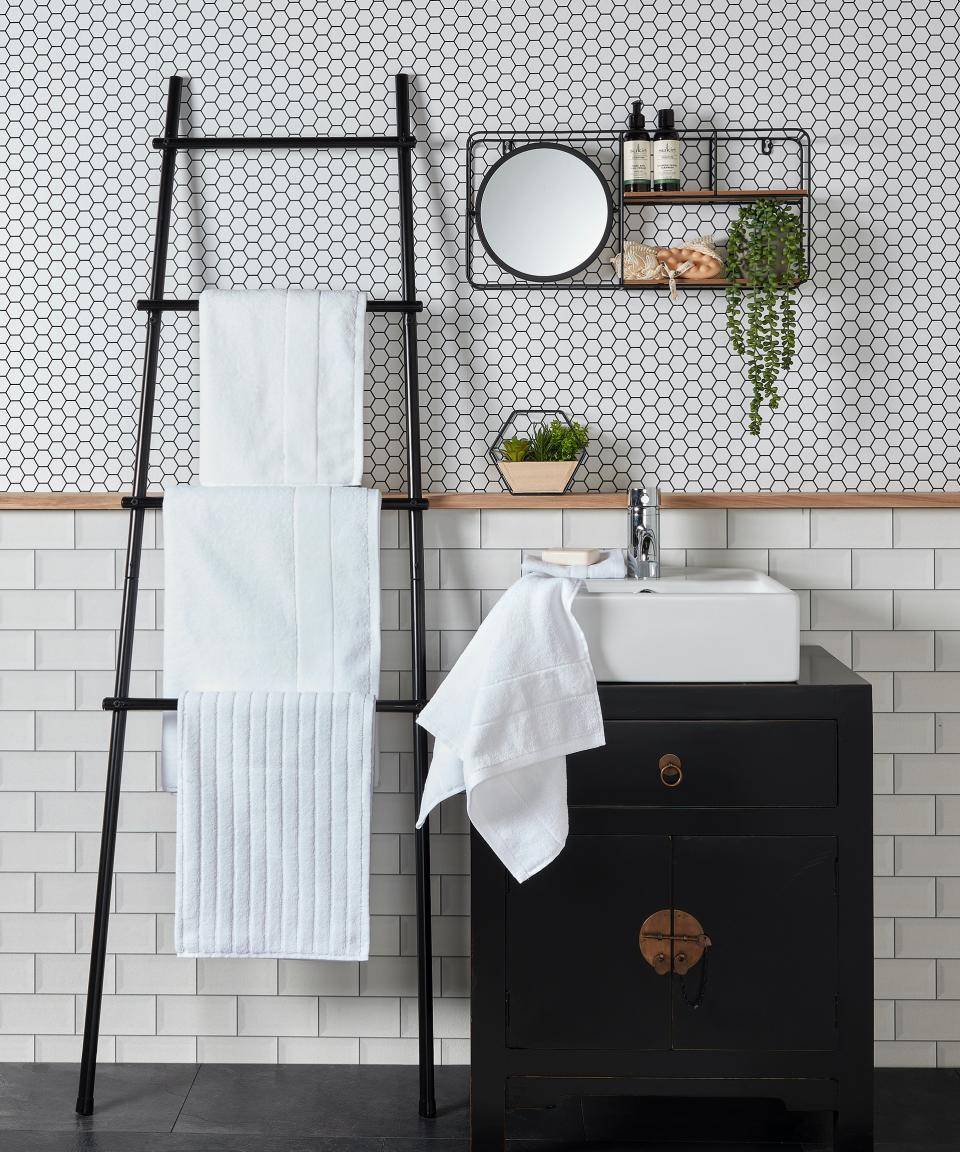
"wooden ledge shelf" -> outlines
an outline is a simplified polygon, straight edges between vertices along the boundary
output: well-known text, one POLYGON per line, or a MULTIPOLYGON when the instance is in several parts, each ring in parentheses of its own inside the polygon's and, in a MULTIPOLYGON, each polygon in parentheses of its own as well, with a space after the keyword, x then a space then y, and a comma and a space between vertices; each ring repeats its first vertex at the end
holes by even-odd
POLYGON ((790 189, 738 189, 704 190, 700 189, 659 192, 625 192, 623 198, 625 204, 668 204, 745 203, 760 199, 774 199, 782 201, 800 201, 808 197, 806 189, 792 188, 790 189))
MULTIPOLYGON (((720 277, 713 277, 694 280, 677 277, 676 282, 677 289, 690 289, 702 287, 724 287, 729 283, 728 279, 720 277)), ((646 281, 634 280, 623 280, 623 287, 631 289, 639 288, 664 290, 669 289, 669 281, 659 279, 646 281)))
MULTIPOLYGON (((705 508, 754 508, 758 509, 807 508, 861 509, 866 508, 960 508, 960 492, 877 492, 663 492, 662 507, 676 509, 705 508)), ((621 492, 573 493, 557 496, 515 496, 499 491, 480 492, 435 492, 427 494, 432 509, 626 509, 626 494, 621 492)), ((120 510, 123 493, 40 492, 30 493, 0 492, 0 510, 120 510)))
MULTIPOLYGON (((761 509, 812 508, 854 509, 871 508, 960 508, 960 492, 836 492, 661 492, 662 507, 669 509, 712 509, 747 508, 761 509)), ((509 509, 609 509, 626 510, 627 498, 625 492, 570 493, 559 496, 515 496, 501 492, 464 493, 428 493, 431 509, 452 508, 509 509)))

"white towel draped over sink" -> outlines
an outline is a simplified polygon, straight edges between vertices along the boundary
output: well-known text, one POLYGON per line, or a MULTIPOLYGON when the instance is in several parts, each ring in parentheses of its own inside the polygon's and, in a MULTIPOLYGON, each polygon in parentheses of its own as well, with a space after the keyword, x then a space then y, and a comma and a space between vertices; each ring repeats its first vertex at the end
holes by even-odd
MULTIPOLYGON (((164 695, 178 698, 188 691, 352 692, 375 697, 378 689, 380 658, 379 492, 364 488, 292 487, 215 487, 181 486, 164 493, 165 572, 164 695)), ((163 786, 175 789, 177 773, 176 715, 164 716, 162 767, 163 786)))
POLYGON ((418 821, 420 827, 436 804, 464 790, 471 822, 518 881, 526 880, 551 862, 562 850, 567 836, 566 755, 605 744, 605 739, 596 680, 583 634, 570 609, 581 584, 578 580, 528 574, 507 590, 490 612, 418 720, 436 739, 418 821))
POLYGON ((292 485, 301 484, 359 485, 363 474, 363 394, 366 297, 363 293, 267 289, 263 290, 205 290, 200 296, 200 350, 199 477, 202 484, 292 485))
POLYGON ((178 796, 175 944, 178 955, 366 960, 369 952, 369 845, 374 713, 374 697, 357 693, 186 692, 180 702, 180 772, 178 796))

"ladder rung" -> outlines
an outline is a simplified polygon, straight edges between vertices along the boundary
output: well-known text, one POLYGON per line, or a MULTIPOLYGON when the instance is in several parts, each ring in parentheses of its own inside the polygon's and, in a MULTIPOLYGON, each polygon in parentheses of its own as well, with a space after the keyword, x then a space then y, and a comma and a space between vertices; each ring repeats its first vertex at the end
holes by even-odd
MULTIPOLYGON (((165 300, 142 299, 137 301, 137 311, 158 313, 175 311, 180 312, 194 312, 199 310, 199 299, 165 300)), ((423 303, 419 301, 389 300, 368 300, 366 306, 367 313, 418 313, 423 311, 423 303)))
POLYGON ((173 698, 168 699, 160 698, 105 697, 102 702, 102 710, 115 712, 124 711, 177 711, 177 700, 173 698))
POLYGON ((121 499, 121 507, 125 509, 135 509, 139 508, 150 509, 158 509, 162 508, 163 502, 163 496, 145 496, 141 497, 131 496, 126 496, 121 499))
MULTIPOLYGON (((429 500, 425 498, 415 498, 396 495, 384 495, 381 500, 383 509, 410 510, 426 511, 429 507, 429 500)), ((149 509, 161 509, 163 505, 163 496, 126 496, 121 498, 121 507, 128 510, 140 508, 149 509)))
POLYGON ((413 498, 401 496, 396 496, 384 495, 381 500, 381 506, 385 509, 394 509, 404 511, 424 511, 429 509, 429 498, 413 498))
POLYGON ((229 150, 282 148, 299 149, 345 149, 356 148, 389 149, 411 148, 416 145, 416 137, 378 136, 338 137, 329 136, 313 137, 200 137, 178 136, 173 138, 159 137, 152 139, 154 149, 173 147, 179 150, 211 150, 224 149, 229 150))
MULTIPOLYGON (((173 698, 153 698, 107 697, 102 700, 102 710, 107 711, 177 711, 177 700, 173 698)), ((418 713, 424 706, 426 701, 381 699, 376 702, 377 712, 402 713, 418 713)))

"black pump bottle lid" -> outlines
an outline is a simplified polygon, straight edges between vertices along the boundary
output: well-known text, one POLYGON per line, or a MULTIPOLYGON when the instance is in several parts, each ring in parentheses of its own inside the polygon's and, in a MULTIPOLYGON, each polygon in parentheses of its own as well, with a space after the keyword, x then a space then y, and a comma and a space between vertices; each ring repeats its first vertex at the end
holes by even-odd
POLYGON ((634 130, 642 130, 645 126, 645 119, 641 110, 641 101, 637 100, 632 103, 632 111, 629 117, 629 129, 634 130))
POLYGON ((674 129, 674 111, 672 108, 658 109, 657 118, 658 129, 674 129))

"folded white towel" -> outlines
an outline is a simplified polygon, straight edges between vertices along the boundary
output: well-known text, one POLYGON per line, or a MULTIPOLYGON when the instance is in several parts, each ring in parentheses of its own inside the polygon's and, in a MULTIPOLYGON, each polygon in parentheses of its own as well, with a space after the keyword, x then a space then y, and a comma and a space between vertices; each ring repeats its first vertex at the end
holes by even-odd
MULTIPOLYGON (((165 600, 164 649, 164 696, 179 697, 186 691, 330 691, 377 695, 380 657, 379 492, 365 488, 179 486, 166 491, 164 501, 165 600)), ((176 716, 164 716, 162 771, 164 787, 176 788, 176 716)))
POLYGON ((175 945, 179 956, 252 956, 366 961, 369 950, 369 849, 374 703, 372 696, 342 693, 186 692, 180 702, 180 785, 178 789, 175 945))
POLYGON ((596 680, 582 632, 570 609, 581 583, 534 575, 522 577, 498 601, 418 719, 420 724, 437 738, 425 788, 417 827, 439 802, 465 790, 470 821, 518 881, 526 880, 551 862, 562 850, 567 837, 566 755, 605 744, 596 680))
POLYGON ((363 470, 363 401, 365 297, 362 293, 283 290, 230 291, 206 290, 200 295, 199 474, 201 484, 360 484, 363 470))
POLYGON ((627 573, 625 553, 623 549, 604 552, 601 559, 590 565, 561 565, 543 561, 539 553, 524 553, 522 561, 522 571, 523 575, 536 573, 552 576, 577 579, 612 579, 625 578, 627 573))

